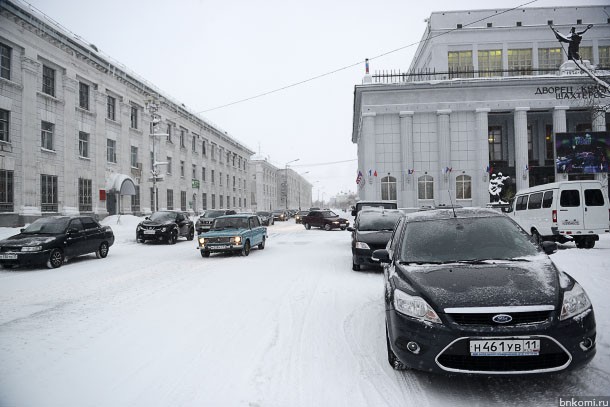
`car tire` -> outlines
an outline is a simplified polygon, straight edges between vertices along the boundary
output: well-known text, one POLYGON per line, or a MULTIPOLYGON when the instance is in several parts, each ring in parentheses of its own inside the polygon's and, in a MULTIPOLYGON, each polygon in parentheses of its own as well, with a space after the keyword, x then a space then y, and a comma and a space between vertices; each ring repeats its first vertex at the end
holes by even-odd
POLYGON ((109 246, 107 242, 102 242, 98 248, 95 253, 97 258, 99 259, 106 258, 109 250, 109 246))
POLYGON ((339 228, 342 230, 346 230, 347 226, 343 226, 339 228))
POLYGON ((306 230, 310 230, 311 229, 311 225, 309 223, 305 223, 304 226, 306 230))
POLYGON ((62 250, 60 249, 54 248, 56 249, 52 249, 49 255, 49 258, 46 264, 49 269, 58 268, 63 264, 64 260, 64 254, 62 250))
POLYGON ((189 233, 187 236, 187 240, 192 241, 194 238, 194 229, 191 229, 190 228, 189 233))
POLYGON ((542 239, 540 235, 537 230, 534 229, 532 232, 532 237, 534 241, 537 245, 541 245, 542 241, 542 239))
POLYGON ((211 257, 210 256, 210 252, 206 250, 201 250, 200 252, 202 257, 205 258, 211 257))
POLYGON ((174 231, 171 231, 167 240, 167 244, 169 245, 173 245, 177 242, 178 236, 178 234, 176 230, 172 230, 174 231))
POLYGON ((248 256, 250 252, 250 243, 247 239, 243 247, 242 248, 241 255, 244 256, 248 256))
POLYGON ((403 371, 403 370, 407 370, 407 366, 402 363, 397 357, 391 348, 390 344, 389 337, 387 330, 387 326, 386 329, 386 341, 388 357, 388 361, 390 365, 394 370, 403 371))
POLYGON ((324 230, 326 231, 330 231, 331 229, 331 225, 327 223, 327 224, 324 225, 324 230))
POLYGON ((144 239, 136 238, 136 243, 144 243, 144 239))
POLYGON ((260 250, 264 250, 265 246, 266 239, 265 238, 264 236, 262 242, 258 245, 258 249, 260 250))
POLYGON ((583 239, 579 237, 577 238, 575 238, 574 241, 577 248, 581 249, 586 247, 586 241, 583 239))
POLYGON ((360 265, 353 262, 352 266, 352 270, 355 271, 359 271, 361 270, 361 266, 360 265))
POLYGON ((595 245, 595 240, 592 238, 586 238, 584 248, 587 249, 592 249, 595 245))

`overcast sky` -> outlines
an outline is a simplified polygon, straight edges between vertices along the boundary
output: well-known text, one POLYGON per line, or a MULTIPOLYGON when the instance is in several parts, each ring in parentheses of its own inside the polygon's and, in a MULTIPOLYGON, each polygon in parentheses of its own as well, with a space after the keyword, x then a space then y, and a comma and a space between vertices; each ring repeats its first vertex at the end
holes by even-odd
MULTIPOLYGON (((361 83, 364 72, 364 60, 419 41, 425 29, 425 20, 434 11, 517 7, 531 0, 512 1, 468 0, 433 0, 420 2, 411 0, 239 0, 178 0, 174 1, 146 0, 34 0, 29 3, 109 56, 216 125, 247 146, 266 157, 280 169, 288 162, 297 159, 291 166, 314 185, 313 198, 327 198, 339 192, 356 191, 357 149, 351 141, 354 85, 361 83), (216 110, 210 109, 267 92, 360 62, 357 66, 269 95, 216 110)), ((371 70, 407 70, 417 47, 412 46, 370 62, 371 70)), ((528 7, 607 4, 607 0, 537 0, 528 7)))

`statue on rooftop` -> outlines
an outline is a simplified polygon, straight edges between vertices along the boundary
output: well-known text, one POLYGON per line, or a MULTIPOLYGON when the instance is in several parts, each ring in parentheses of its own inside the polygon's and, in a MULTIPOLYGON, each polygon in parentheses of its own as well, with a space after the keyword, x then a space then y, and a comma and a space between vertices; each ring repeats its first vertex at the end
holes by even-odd
POLYGON ((579 46, 582 39, 582 35, 594 25, 590 24, 582 31, 577 32, 575 28, 576 27, 572 27, 570 33, 566 35, 560 33, 552 26, 550 26, 554 33, 558 41, 568 43, 568 60, 582 60, 579 53, 579 46))

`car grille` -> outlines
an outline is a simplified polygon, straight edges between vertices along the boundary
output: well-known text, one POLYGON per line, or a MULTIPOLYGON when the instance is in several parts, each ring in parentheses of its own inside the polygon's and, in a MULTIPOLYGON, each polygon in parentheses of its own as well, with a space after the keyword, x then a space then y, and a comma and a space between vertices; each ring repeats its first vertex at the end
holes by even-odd
POLYGON ((550 338, 540 337, 540 354, 536 356, 471 356, 468 348, 469 338, 463 338, 455 342, 441 353, 437 358, 437 362, 442 369, 451 371, 472 372, 484 372, 509 373, 524 372, 540 370, 547 370, 551 371, 566 367, 570 360, 570 355, 562 348, 550 338))
POLYGON ((161 228, 157 226, 156 226, 142 226, 142 229, 147 230, 156 230, 161 228))
POLYGON ((214 237, 212 238, 206 238, 206 243, 230 243, 230 237, 214 237))
POLYGON ((552 311, 535 311, 531 312, 519 312, 515 313, 511 312, 506 313, 511 316, 512 320, 507 323, 497 323, 492 320, 492 318, 499 313, 465 313, 447 314, 454 322, 460 325, 472 325, 495 326, 507 326, 527 324, 543 323, 549 321, 552 311))
POLYGON ((21 247, 12 247, 2 246, 4 247, 0 247, 0 252, 19 252, 21 251, 21 247))
POLYGON ((368 243, 368 245, 372 251, 380 249, 385 249, 386 247, 386 243, 380 244, 376 244, 368 243))

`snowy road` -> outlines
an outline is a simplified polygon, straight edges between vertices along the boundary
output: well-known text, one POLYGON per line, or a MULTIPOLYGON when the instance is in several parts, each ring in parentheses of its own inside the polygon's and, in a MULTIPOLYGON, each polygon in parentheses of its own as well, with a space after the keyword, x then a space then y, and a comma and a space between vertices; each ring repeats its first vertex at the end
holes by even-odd
MULTIPOLYGON (((97 260, 93 255, 71 261, 57 270, 23 269, 0 271, 0 407, 80 406, 415 406, 558 405, 557 396, 610 396, 610 298, 610 236, 605 236, 593 250, 579 250, 569 246, 552 256, 557 263, 581 282, 592 298, 598 321, 598 354, 584 370, 545 377, 511 378, 445 377, 416 372, 396 373, 387 363, 384 332, 383 277, 380 273, 351 271, 350 233, 342 231, 307 230, 291 221, 270 227, 266 249, 252 251, 249 257, 215 256, 204 260, 195 249, 195 242, 181 240, 174 246, 134 243, 136 218, 123 216, 120 226, 108 220, 118 238, 107 259, 97 260)), ((10 235, 15 230, 1 229, 0 239, 10 235)))

